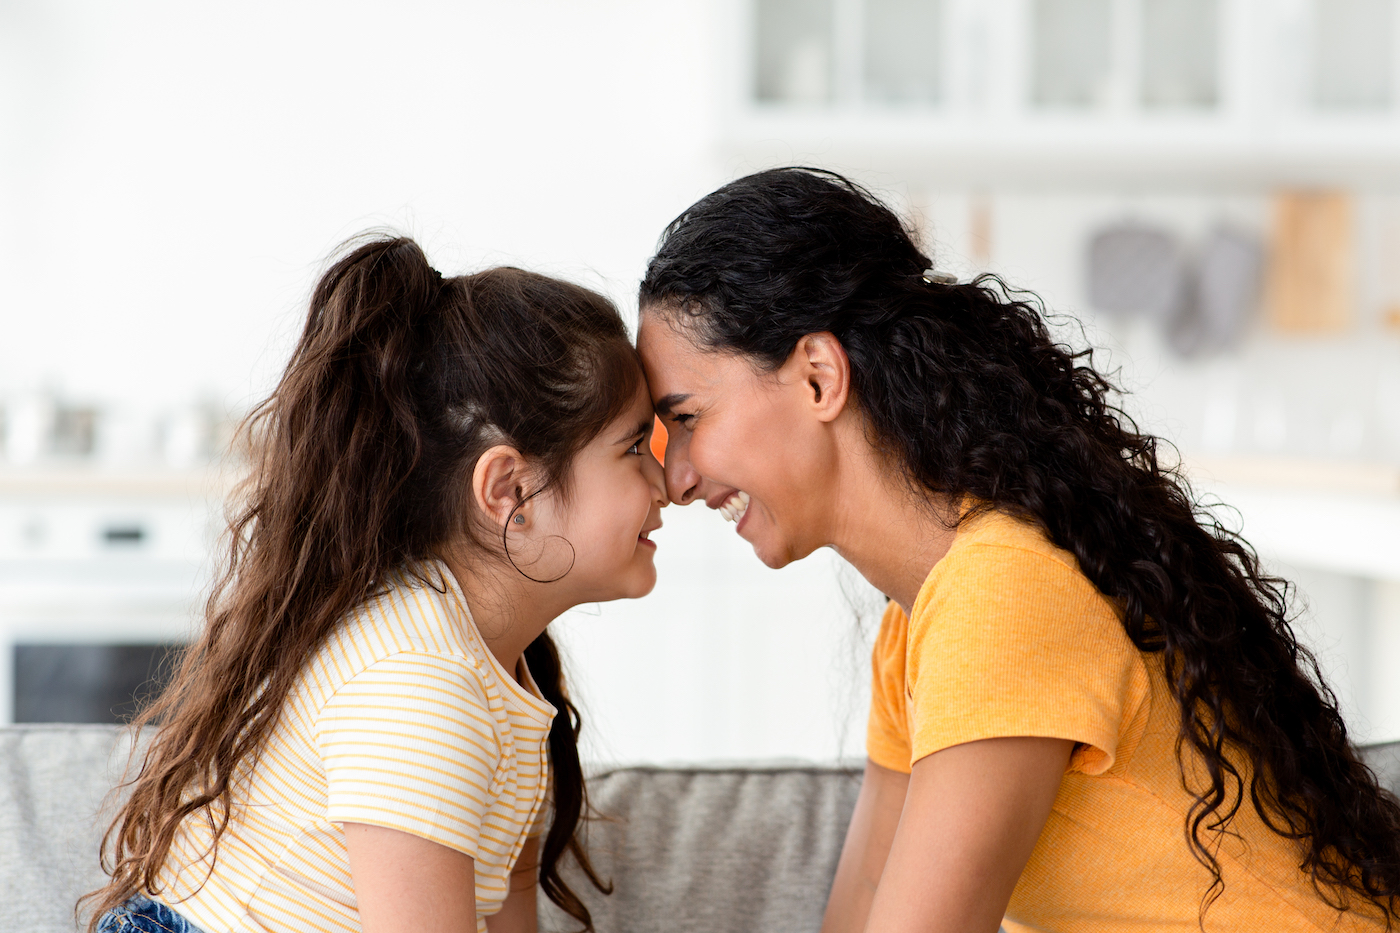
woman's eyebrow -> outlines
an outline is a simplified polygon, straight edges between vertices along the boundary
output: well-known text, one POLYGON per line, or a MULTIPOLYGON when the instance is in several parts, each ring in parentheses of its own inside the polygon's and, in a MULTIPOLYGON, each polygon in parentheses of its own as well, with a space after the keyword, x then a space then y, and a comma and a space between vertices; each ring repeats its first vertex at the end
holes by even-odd
POLYGON ((689 393, 671 393, 661 398, 655 402, 654 406, 657 413, 663 416, 669 416, 676 405, 685 401, 691 397, 689 393))

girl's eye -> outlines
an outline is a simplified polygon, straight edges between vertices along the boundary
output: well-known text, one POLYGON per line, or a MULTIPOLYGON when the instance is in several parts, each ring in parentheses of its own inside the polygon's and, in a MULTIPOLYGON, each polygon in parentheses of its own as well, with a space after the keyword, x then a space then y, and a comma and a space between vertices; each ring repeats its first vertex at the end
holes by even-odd
POLYGON ((641 449, 643 444, 643 440, 639 440, 627 449, 628 454, 640 455, 642 451, 641 449))

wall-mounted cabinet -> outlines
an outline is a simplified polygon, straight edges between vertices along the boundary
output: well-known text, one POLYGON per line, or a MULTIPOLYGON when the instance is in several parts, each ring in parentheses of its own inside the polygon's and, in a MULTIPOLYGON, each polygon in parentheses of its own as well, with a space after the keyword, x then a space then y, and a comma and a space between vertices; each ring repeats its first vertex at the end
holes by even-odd
POLYGON ((820 150, 837 160, 857 162, 875 148, 889 158, 934 159, 939 172, 974 182, 1175 179, 1231 185, 1400 183, 1400 17, 1396 0, 736 0, 729 31, 739 37, 725 67, 733 74, 728 139, 741 151, 759 157, 778 139, 787 150, 820 150))

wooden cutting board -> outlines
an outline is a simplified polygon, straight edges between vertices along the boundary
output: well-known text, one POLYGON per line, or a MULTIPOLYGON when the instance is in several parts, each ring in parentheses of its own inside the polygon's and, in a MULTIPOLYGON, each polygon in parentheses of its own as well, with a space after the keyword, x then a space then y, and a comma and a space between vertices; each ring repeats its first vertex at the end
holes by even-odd
POLYGON ((1352 324, 1354 300, 1354 244, 1352 199, 1347 193, 1331 191, 1283 191, 1276 196, 1272 250, 1266 293, 1267 319, 1275 330, 1290 333, 1335 333, 1346 329, 1352 324))

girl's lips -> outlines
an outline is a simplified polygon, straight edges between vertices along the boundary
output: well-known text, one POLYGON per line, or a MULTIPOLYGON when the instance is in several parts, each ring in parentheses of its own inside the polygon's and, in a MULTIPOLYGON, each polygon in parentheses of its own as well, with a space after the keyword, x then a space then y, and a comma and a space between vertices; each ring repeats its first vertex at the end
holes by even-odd
POLYGON ((657 544, 644 535, 638 535, 638 543, 654 550, 657 548, 657 544))

